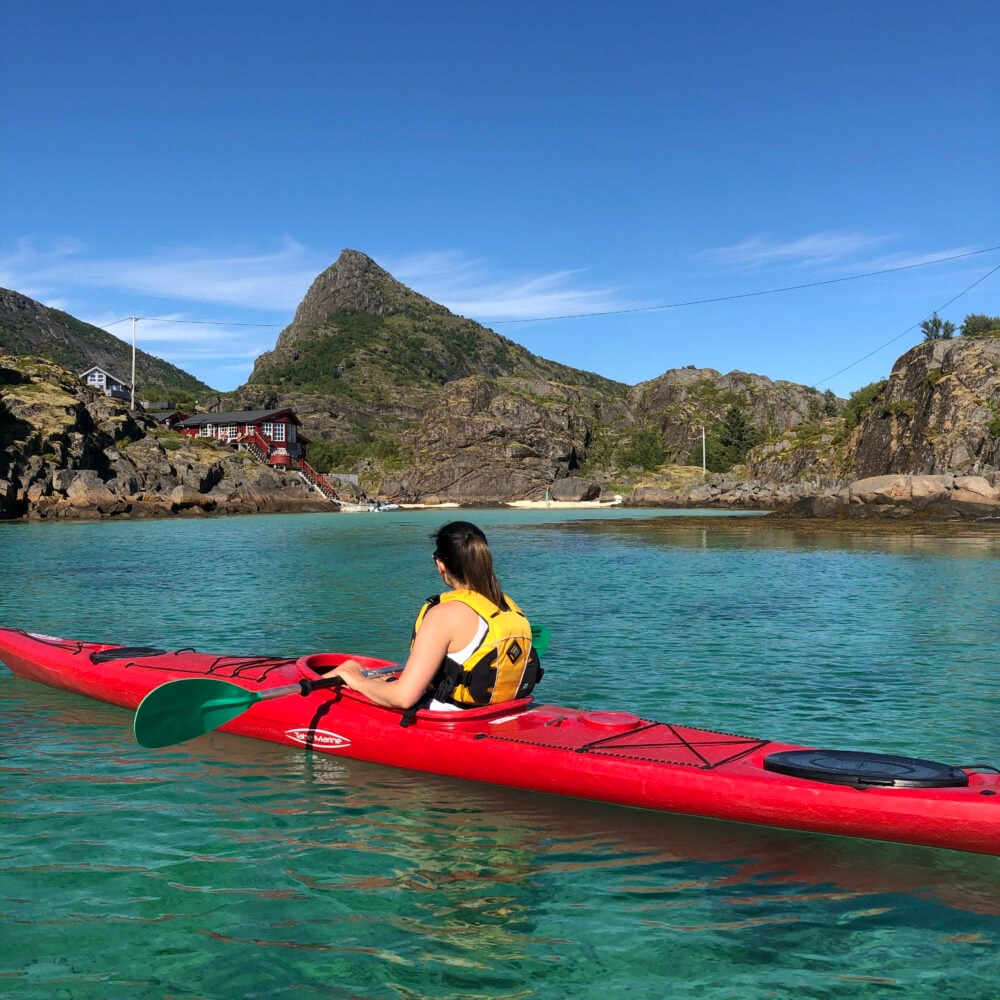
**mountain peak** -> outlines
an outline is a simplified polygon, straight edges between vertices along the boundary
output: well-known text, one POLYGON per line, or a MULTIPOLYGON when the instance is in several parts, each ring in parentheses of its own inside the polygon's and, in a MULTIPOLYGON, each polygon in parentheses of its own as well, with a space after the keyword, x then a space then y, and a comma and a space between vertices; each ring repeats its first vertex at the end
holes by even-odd
POLYGON ((414 305, 431 306, 443 312, 447 310, 402 284, 364 253, 345 248, 334 264, 316 278, 296 311, 292 327, 314 327, 322 325, 332 313, 341 310, 360 312, 382 317, 401 312, 414 305))

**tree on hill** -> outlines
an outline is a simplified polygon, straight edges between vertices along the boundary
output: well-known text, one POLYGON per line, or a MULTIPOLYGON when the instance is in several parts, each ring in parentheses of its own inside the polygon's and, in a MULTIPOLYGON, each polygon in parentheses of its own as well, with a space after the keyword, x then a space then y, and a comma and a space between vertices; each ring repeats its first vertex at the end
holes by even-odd
POLYGON ((964 337, 978 337, 1000 335, 1000 316, 988 316, 984 314, 967 314, 960 328, 960 334, 964 337))
POLYGON ((925 320, 920 323, 921 330, 923 331, 925 341, 945 339, 950 339, 954 336, 955 324, 950 321, 944 321, 939 318, 935 310, 931 318, 925 320))
POLYGON ((621 462, 626 467, 637 466, 647 471, 651 471, 661 466, 667 460, 662 435, 656 427, 648 427, 634 433, 620 455, 621 462))
MULTIPOLYGON (((725 472, 744 461, 750 449, 761 442, 762 434, 748 419, 743 409, 735 404, 728 408, 721 421, 712 427, 706 429, 705 442, 705 466, 709 472, 725 472)), ((694 454, 691 460, 692 464, 700 464, 701 457, 699 448, 696 463, 694 454)))

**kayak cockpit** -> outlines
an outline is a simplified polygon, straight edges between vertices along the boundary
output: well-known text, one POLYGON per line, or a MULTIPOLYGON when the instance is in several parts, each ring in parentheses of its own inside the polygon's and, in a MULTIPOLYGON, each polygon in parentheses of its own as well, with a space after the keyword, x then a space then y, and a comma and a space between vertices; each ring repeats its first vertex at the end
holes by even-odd
MULTIPOLYGON (((414 716, 414 723, 449 729, 471 727, 503 717, 519 714, 533 704, 533 697, 528 697, 477 707, 461 708, 451 711, 419 709, 414 716)), ((390 677, 394 674, 398 674, 402 668, 400 664, 376 658, 342 653, 318 653, 300 657, 295 663, 303 676, 311 680, 321 677, 347 660, 352 658, 363 665, 366 677, 390 677)), ((368 705, 378 710, 403 715, 400 709, 380 707, 363 696, 345 687, 336 689, 337 696, 368 705)))

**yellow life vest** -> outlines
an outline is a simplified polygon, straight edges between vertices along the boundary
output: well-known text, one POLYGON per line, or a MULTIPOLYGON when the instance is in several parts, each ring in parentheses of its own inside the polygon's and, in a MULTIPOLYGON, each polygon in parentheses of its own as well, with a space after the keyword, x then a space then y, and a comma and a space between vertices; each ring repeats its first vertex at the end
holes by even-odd
POLYGON ((446 656, 430 687, 431 698, 466 707, 491 704, 526 696, 541 677, 542 672, 538 657, 531 646, 532 639, 530 625, 524 614, 512 599, 504 595, 508 610, 503 610, 482 594, 469 590, 458 590, 430 597, 418 614, 414 627, 414 638, 427 612, 438 603, 457 600, 472 608, 486 624, 487 630, 479 645, 465 661, 460 663, 446 656))

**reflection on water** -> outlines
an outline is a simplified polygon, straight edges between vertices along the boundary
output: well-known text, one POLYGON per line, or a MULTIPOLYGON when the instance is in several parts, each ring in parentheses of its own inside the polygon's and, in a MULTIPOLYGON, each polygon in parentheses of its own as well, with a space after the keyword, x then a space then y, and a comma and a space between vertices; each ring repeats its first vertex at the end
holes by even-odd
MULTIPOLYGON (((741 982, 751 996, 754 977, 764 975, 782 995, 839 995, 837 983, 883 981, 928 997, 946 981, 963 997, 989 996, 979 976, 992 971, 1000 919, 995 859, 651 814, 417 774, 214 734, 153 756, 127 740, 127 712, 94 708, 85 751, 59 739, 81 725, 78 699, 55 692, 45 715, 51 748, 31 793, 4 803, 20 822, 4 824, 9 863, 0 881, 15 953, 35 956, 14 978, 12 996, 31 996, 33 987, 72 989, 71 996, 148 995, 184 988, 190 996, 243 996, 325 989, 333 976, 343 997, 592 995, 623 983, 637 996, 698 995, 677 984, 741 982)), ((33 763, 27 751, 5 764, 5 788, 33 763)))
MULTIPOLYGON (((1000 971, 1000 859, 793 833, 616 808, 411 773, 216 734, 161 752, 134 745, 129 713, 11 678, 0 669, 0 819, 4 857, 0 880, 5 945, 0 963, 5 995, 18 998, 317 997, 424 998, 605 997, 615 989, 637 998, 870 997, 873 990, 915 997, 992 998, 1000 971)), ((911 752, 961 763, 997 763, 998 562, 995 551, 933 539, 933 545, 765 543, 721 519, 719 531, 653 533, 654 516, 635 529, 620 516, 595 523, 480 511, 506 585, 554 633, 540 697, 767 736, 911 752)), ((396 658, 405 653, 411 614, 433 587, 427 533, 449 515, 422 511, 418 516, 241 518, 177 524, 23 526, 0 534, 6 576, 20 585, 0 590, 2 621, 55 634, 243 652, 349 649, 396 658)))

